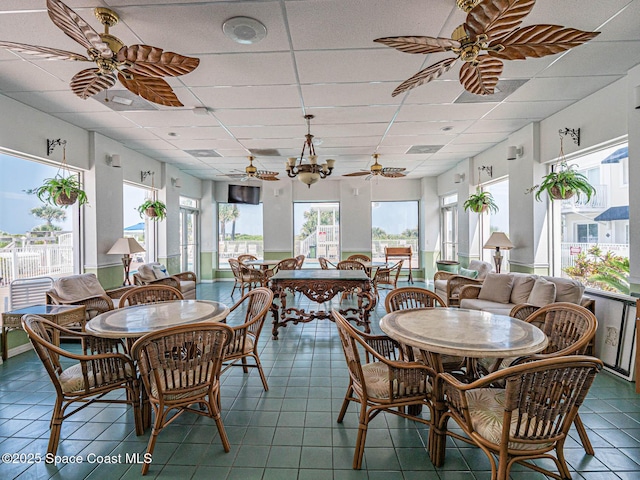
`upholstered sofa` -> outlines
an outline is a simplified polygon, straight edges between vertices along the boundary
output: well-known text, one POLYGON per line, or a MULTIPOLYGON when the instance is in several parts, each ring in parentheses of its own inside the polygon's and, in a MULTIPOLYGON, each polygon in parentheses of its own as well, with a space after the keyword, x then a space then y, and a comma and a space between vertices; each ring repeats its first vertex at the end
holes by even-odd
POLYGON ((437 271, 434 276, 434 290, 436 294, 446 301, 449 306, 457 306, 459 302, 459 297, 460 289, 466 285, 481 285, 486 275, 491 272, 493 267, 490 263, 478 260, 470 260, 468 268, 461 268, 458 273, 453 273, 445 271, 437 271))
POLYGON ((133 275, 135 285, 164 284, 176 288, 181 292, 185 299, 196 299, 196 284, 197 280, 196 275, 192 272, 183 272, 173 275, 168 274, 165 266, 156 262, 154 263, 143 264, 138 267, 137 273, 133 275))
POLYGON ((512 308, 521 304, 529 304, 539 307, 556 302, 570 302, 594 310, 594 300, 584 295, 584 286, 578 281, 565 278, 516 273, 506 273, 502 274, 490 273, 485 278, 482 285, 465 285, 460 289, 459 302, 460 308, 486 311, 491 313, 508 315, 512 308))

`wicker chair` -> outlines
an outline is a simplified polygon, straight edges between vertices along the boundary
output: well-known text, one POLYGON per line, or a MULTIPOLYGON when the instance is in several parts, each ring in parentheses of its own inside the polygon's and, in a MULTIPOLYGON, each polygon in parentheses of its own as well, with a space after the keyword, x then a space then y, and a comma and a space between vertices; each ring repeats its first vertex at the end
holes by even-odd
POLYGON ((346 260, 354 260, 358 261, 371 262, 371 258, 369 256, 362 254, 352 254, 354 255, 350 255, 346 260))
POLYGON ((319 257, 318 259, 321 269, 326 270, 333 268, 336 268, 336 265, 335 265, 327 259, 324 257, 319 257))
POLYGON ((564 458, 564 445, 571 425, 593 382, 594 378, 603 365, 602 361, 593 357, 573 355, 572 356, 551 358, 506 368, 468 384, 459 381, 448 373, 438 374, 448 405, 448 410, 441 418, 439 428, 445 428, 448 419, 452 418, 464 432, 464 436, 448 430, 450 437, 476 444, 489 458, 492 471, 492 480, 508 480, 513 463, 519 463, 536 471, 560 480, 571 479, 571 475, 564 458), (533 459, 550 459, 555 462, 559 475, 543 468, 544 463, 526 462, 533 459), (506 388, 495 388, 491 386, 504 382, 506 388))
POLYGON ((388 293, 385 299, 385 308, 388 313, 400 310, 420 308, 446 307, 446 302, 432 291, 417 287, 400 287, 388 293))
POLYGON ((140 393, 135 366, 132 360, 125 354, 125 345, 121 340, 95 337, 86 333, 72 331, 36 315, 25 315, 22 320, 22 325, 38 356, 43 363, 55 389, 56 397, 50 424, 50 435, 47 450, 47 454, 56 455, 63 421, 92 403, 124 403, 132 405, 134 412, 135 431, 138 436, 144 434, 140 406, 140 393), (53 331, 75 340, 79 340, 82 353, 73 353, 55 345, 52 341, 53 331), (124 398, 114 397, 102 398, 106 395, 117 390, 125 390, 127 394, 124 398), (76 362, 71 366, 63 369, 60 359, 76 362), (75 401, 81 405, 70 411, 66 411, 75 401))
POLYGON ((99 314, 115 309, 114 302, 132 287, 124 287, 107 291, 101 286, 95 274, 91 273, 89 274, 71 275, 56 279, 52 289, 46 292, 45 300, 47 304, 64 305, 84 305, 86 308, 87 320, 88 320, 99 314))
POLYGON ((235 282, 231 294, 232 297, 237 287, 241 288, 241 295, 244 295, 246 285, 249 290, 258 285, 262 286, 266 285, 268 278, 264 271, 243 265, 236 259, 230 258, 228 261, 231 267, 234 277, 235 282))
POLYGON ((268 391, 268 386, 258 354, 258 340, 266 318, 273 301, 273 292, 264 286, 252 290, 242 297, 230 310, 227 322, 233 329, 233 339, 224 352, 224 363, 223 372, 235 365, 242 366, 245 373, 248 373, 248 367, 257 368, 265 391, 268 391), (244 313, 243 323, 239 325, 231 325, 232 315, 237 310, 244 313), (252 357, 255 362, 254 366, 247 364, 247 357, 252 357), (236 363, 240 360, 241 364, 236 363))
POLYGON ((174 327, 147 334, 136 341, 132 348, 132 357, 136 359, 139 371, 154 412, 154 421, 142 470, 143 476, 147 473, 157 438, 160 431, 186 411, 213 418, 215 422, 224 450, 228 453, 230 446, 220 414, 220 376, 223 354, 233 336, 231 328, 223 323, 198 323, 174 327), (191 404, 198 404, 200 408, 191 408, 191 404))
POLYGON ((238 260, 240 264, 244 264, 245 261, 248 261, 257 260, 259 259, 255 256, 250 254, 242 254, 237 257, 237 261, 238 260))
POLYGON ((373 279, 373 283, 376 296, 379 300, 379 288, 384 285, 388 286, 392 290, 397 287, 397 283, 404 260, 400 259, 395 265, 387 268, 378 268, 375 275, 373 279))
POLYGON ((336 267, 339 270, 361 270, 366 271, 366 269, 364 265, 359 261, 355 260, 343 260, 338 263, 336 267))
POLYGON ((338 329, 349 372, 349 385, 337 421, 342 422, 350 402, 360 402, 359 425, 353 462, 353 470, 361 468, 369 422, 381 412, 389 413, 430 425, 430 420, 404 413, 404 407, 413 406, 428 406, 431 414, 429 418, 433 417, 432 405, 430 400, 431 384, 430 379, 434 377, 434 372, 421 363, 391 360, 386 355, 399 351, 396 343, 381 336, 370 338, 357 330, 337 311, 333 309, 332 316, 338 329), (370 361, 364 364, 361 362, 360 350, 365 351, 370 361), (378 347, 371 347, 370 342, 378 347))
POLYGON ((296 269, 301 269, 303 265, 304 261, 306 257, 302 254, 295 257, 296 261, 296 269))
POLYGON ((181 292, 177 289, 171 286, 158 284, 159 285, 151 285, 135 287, 127 291, 120 299, 118 307, 121 308, 128 306, 142 304, 149 304, 175 300, 183 300, 184 298, 181 292))
POLYGON ((133 274, 134 282, 135 285, 143 285, 162 284, 171 286, 181 291, 185 299, 196 299, 196 290, 197 278, 194 272, 183 272, 172 275, 168 275, 165 270, 164 266, 158 263, 152 263, 148 264, 139 265, 137 273, 133 274))
POLYGON ((287 258, 282 260, 273 268, 273 272, 276 273, 281 270, 293 270, 297 269, 298 263, 298 262, 297 258, 287 258))

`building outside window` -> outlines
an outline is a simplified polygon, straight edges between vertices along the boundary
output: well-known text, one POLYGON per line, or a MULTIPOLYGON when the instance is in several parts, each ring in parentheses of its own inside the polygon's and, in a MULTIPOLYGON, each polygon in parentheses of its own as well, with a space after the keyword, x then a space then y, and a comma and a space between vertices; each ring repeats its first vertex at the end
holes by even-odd
POLYGON ((228 258, 235 258, 243 254, 250 254, 262 259, 264 247, 263 234, 263 205, 218 203, 218 264, 220 269, 230 269, 228 258))
POLYGON ((318 266, 318 257, 324 257, 334 263, 340 261, 340 216, 338 203, 300 203, 294 203, 294 256, 305 255, 305 266, 318 266))
POLYGON ((156 223, 145 216, 142 218, 136 208, 143 203, 147 198, 151 198, 152 194, 152 190, 148 188, 125 182, 123 185, 123 237, 130 237, 135 238, 145 251, 132 256, 130 271, 135 272, 141 264, 152 262, 156 260, 156 223))
MULTIPOLYGON (((385 247, 404 247, 411 246, 412 250, 411 267, 415 269, 419 268, 419 210, 417 201, 395 201, 391 202, 372 202, 371 218, 372 222, 372 261, 385 261, 385 247)), ((408 268, 408 263, 405 259, 403 267, 408 268)))

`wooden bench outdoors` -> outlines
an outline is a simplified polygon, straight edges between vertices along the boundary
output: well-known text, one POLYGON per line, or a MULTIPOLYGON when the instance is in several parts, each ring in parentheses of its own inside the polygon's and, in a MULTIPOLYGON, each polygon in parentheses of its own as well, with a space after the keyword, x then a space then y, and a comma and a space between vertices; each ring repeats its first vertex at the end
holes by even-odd
POLYGON ((409 270, 408 279, 409 283, 413 283, 411 262, 412 256, 412 249, 410 245, 405 247, 385 247, 385 260, 388 264, 390 258, 397 258, 408 259, 409 270))

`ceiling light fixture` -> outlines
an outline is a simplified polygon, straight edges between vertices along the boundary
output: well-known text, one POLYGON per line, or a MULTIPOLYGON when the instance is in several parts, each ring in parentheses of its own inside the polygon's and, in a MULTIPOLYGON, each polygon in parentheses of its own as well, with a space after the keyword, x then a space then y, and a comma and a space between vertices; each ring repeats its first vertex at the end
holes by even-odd
POLYGON ((335 164, 335 159, 327 159, 326 162, 320 165, 317 162, 317 157, 314 146, 313 140, 314 136, 310 132, 310 120, 314 118, 314 115, 305 115, 305 119, 307 123, 308 133, 305 135, 306 139, 299 158, 289 157, 285 166, 287 174, 290 178, 298 177, 298 179, 309 187, 320 180, 325 178, 331 174, 335 164), (308 148, 308 163, 303 163, 305 160, 305 153, 308 148))
POLYGON ((267 36, 267 30, 264 24, 257 20, 249 17, 238 16, 229 19, 223 23, 223 33, 229 38, 235 42, 241 44, 254 44, 259 42, 267 36))

